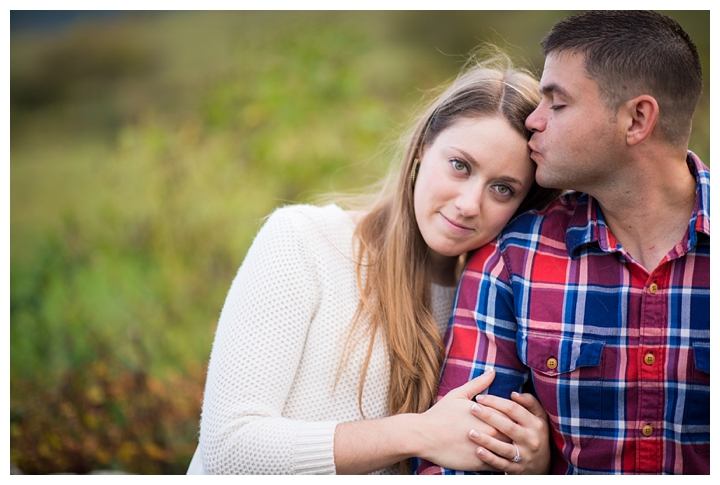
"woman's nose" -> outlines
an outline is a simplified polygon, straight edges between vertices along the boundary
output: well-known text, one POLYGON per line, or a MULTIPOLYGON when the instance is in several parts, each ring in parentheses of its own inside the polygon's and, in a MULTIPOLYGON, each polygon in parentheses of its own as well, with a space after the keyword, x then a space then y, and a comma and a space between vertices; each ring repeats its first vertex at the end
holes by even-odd
POLYGON ((463 217, 473 217, 479 214, 482 202, 482 191, 474 187, 468 187, 460 193, 455 200, 455 205, 463 217))

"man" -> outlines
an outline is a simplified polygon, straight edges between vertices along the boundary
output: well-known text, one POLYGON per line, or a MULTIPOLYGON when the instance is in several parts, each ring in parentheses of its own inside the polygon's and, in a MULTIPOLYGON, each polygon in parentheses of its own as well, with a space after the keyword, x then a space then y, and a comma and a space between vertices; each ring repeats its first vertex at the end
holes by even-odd
MULTIPOLYGON (((540 186, 575 189, 544 210, 527 213, 512 221, 496 242, 474 253, 463 275, 447 344, 448 353, 438 395, 494 367, 497 375, 488 392, 507 398, 512 391, 534 390, 549 416, 554 447, 551 473, 709 473, 710 414, 709 344, 710 217, 708 168, 688 148, 693 113, 702 90, 701 66, 694 44, 674 20, 653 12, 586 12, 559 22, 542 41, 546 61, 541 81, 542 102, 525 123, 534 132, 529 143, 540 186)), ((533 451, 509 447, 508 460, 520 460, 533 451)), ((428 463, 421 463, 420 472, 448 472, 428 463)))

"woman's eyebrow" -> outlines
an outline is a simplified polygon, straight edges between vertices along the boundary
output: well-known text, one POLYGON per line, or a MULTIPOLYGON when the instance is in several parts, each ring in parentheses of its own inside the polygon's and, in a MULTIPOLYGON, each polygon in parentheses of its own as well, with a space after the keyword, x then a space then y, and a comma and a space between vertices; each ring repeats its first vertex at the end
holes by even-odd
POLYGON ((478 165, 477 161, 473 158, 471 154, 462 149, 462 148, 450 145, 450 149, 451 148, 461 153, 466 160, 467 161, 476 168, 478 165))
POLYGON ((500 181, 518 185, 521 187, 525 186, 524 185, 522 181, 513 177, 509 176, 501 176, 496 180, 500 181))

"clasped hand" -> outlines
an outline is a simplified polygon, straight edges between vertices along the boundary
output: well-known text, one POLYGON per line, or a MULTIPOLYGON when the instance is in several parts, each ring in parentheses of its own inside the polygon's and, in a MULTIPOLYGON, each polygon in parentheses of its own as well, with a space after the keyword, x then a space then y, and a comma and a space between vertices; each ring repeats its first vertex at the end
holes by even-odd
POLYGON ((549 471, 550 458, 549 439, 549 427, 546 413, 535 397, 530 394, 513 393, 510 400, 488 395, 476 396, 477 404, 471 399, 487 388, 495 377, 494 369, 482 375, 451 391, 421 416, 428 440, 428 450, 424 458, 444 467, 456 470, 502 472, 510 474, 543 474, 549 471), (521 457, 518 462, 513 461, 517 454, 521 457))

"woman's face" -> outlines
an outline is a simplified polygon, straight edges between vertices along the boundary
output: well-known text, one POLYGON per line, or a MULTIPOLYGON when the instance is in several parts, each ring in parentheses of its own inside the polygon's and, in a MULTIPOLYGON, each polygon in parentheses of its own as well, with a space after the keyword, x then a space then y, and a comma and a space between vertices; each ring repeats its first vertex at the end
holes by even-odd
POLYGON ((431 250, 441 256, 454 257, 487 244, 495 238, 511 218, 530 189, 534 181, 535 166, 529 156, 528 142, 501 117, 483 117, 479 118, 461 118, 438 135, 432 145, 425 147, 418 170, 414 192, 414 203, 417 222, 422 235, 431 250))

